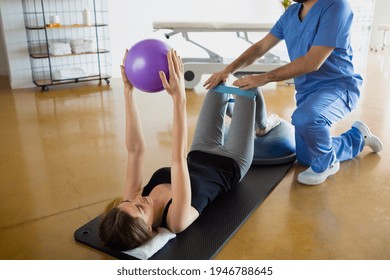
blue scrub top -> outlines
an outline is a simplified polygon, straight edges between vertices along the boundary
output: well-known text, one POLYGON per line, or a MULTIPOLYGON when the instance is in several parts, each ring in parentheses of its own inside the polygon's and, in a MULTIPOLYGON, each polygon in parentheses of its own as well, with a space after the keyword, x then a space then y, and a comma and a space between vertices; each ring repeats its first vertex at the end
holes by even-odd
POLYGON ((354 68, 352 62, 352 50, 350 42, 350 30, 353 18, 353 13, 347 0, 318 0, 305 17, 303 21, 300 20, 299 14, 302 4, 294 4, 289 7, 269 32, 278 38, 285 41, 287 46, 290 59, 292 61, 306 54, 312 46, 327 46, 336 48, 323 64, 318 71, 313 72, 296 77, 294 80, 297 95, 309 93, 325 87, 340 87, 359 95, 359 87, 362 82, 361 76, 354 73, 354 68))

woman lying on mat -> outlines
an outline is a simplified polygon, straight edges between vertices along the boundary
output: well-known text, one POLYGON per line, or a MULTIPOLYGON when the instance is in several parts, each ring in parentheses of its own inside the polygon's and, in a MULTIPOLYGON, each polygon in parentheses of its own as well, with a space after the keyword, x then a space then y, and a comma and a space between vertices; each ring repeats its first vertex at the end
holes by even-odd
POLYGON ((133 87, 126 77, 124 67, 121 66, 124 89, 126 112, 126 142, 128 153, 128 164, 126 184, 123 196, 115 200, 108 205, 106 211, 99 228, 99 236, 106 245, 115 250, 123 251, 135 248, 151 238, 156 234, 156 227, 165 227, 173 232, 178 233, 186 229, 190 224, 194 222, 207 205, 219 195, 236 186, 247 172, 253 159, 255 118, 264 135, 278 123, 273 119, 266 119, 263 96, 254 88, 252 97, 236 96, 234 112, 226 141, 224 141, 224 119, 229 97, 227 94, 216 93, 210 90, 207 95, 200 113, 190 152, 187 155, 187 135, 186 92, 185 92, 182 61, 175 51, 171 49, 167 56, 170 74, 168 81, 164 73, 160 71, 160 77, 165 89, 172 98, 173 104, 172 148, 171 167, 160 168, 152 176, 148 184, 143 189, 141 181, 143 170, 145 142, 141 126, 137 107, 134 98, 133 87))

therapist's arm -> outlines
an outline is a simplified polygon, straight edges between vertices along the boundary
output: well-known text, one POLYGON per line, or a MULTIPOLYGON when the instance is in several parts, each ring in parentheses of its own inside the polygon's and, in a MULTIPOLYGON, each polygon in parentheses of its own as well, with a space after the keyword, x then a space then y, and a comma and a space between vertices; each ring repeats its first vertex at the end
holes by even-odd
POLYGON ((277 44, 281 40, 270 33, 268 33, 265 37, 250 47, 246 50, 236 59, 233 62, 226 66, 226 68, 219 72, 214 73, 204 84, 205 88, 208 89, 212 88, 219 84, 222 81, 226 81, 229 75, 232 74, 238 70, 250 65, 254 63, 254 62, 265 54, 277 44))
POLYGON ((249 89, 256 87, 262 86, 270 82, 282 81, 297 77, 304 74, 312 72, 318 70, 330 55, 334 49, 333 47, 319 46, 312 46, 307 54, 281 67, 275 69, 267 73, 249 76, 246 76, 234 82, 233 85, 239 87, 244 90, 249 89))

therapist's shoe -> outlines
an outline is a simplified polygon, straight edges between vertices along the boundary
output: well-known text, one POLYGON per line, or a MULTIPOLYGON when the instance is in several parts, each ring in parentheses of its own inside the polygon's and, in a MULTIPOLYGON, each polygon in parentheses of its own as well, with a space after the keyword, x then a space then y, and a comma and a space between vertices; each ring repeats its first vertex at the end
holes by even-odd
POLYGON ((381 140, 370 132, 370 130, 367 125, 360 121, 357 121, 351 126, 358 129, 363 136, 364 138, 364 142, 365 146, 368 146, 376 153, 380 152, 383 148, 383 144, 381 140))
POLYGON ((320 173, 314 172, 311 167, 304 171, 298 174, 298 176, 297 180, 301 183, 307 185, 317 185, 323 183, 327 178, 329 176, 333 175, 339 171, 340 164, 339 161, 335 161, 333 164, 324 171, 320 173))

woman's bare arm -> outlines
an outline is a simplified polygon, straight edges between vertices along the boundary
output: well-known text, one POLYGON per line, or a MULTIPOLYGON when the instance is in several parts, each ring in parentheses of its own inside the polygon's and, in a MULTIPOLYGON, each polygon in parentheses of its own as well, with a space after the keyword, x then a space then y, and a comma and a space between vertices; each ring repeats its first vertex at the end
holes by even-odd
POLYGON ((126 115, 126 145, 128 157, 127 166, 127 171, 125 187, 123 196, 124 200, 133 200, 141 192, 144 161, 145 141, 140 119, 138 109, 133 91, 133 85, 128 80, 125 74, 124 62, 127 54, 127 49, 123 61, 123 65, 121 65, 121 71, 124 88, 125 109, 126 115))
POLYGON ((167 224, 170 229, 175 232, 181 232, 186 228, 197 218, 198 214, 196 210, 191 207, 191 187, 189 173, 187 163, 187 124, 186 101, 186 96, 184 82, 183 66, 180 58, 173 49, 167 54, 170 76, 168 82, 163 72, 159 72, 165 89, 171 95, 173 102, 173 115, 172 138, 172 152, 171 173, 172 203, 167 218, 167 224))

